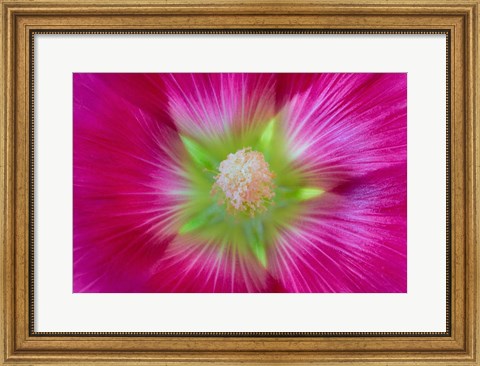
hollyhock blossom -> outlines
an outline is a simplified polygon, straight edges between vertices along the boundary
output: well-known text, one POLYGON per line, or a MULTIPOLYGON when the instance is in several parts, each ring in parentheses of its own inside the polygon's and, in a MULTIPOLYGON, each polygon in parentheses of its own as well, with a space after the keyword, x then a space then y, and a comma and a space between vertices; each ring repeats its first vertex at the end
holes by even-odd
POLYGON ((74 145, 73 170, 74 192, 74 292, 406 292, 406 163, 406 74, 384 73, 267 74, 263 73, 129 74, 77 73, 73 75, 74 105, 74 145))

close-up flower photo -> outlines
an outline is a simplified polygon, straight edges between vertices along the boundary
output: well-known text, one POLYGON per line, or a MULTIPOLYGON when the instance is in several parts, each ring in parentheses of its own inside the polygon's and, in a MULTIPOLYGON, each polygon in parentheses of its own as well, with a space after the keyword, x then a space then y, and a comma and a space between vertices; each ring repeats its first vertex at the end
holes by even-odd
POLYGON ((73 293, 407 293, 407 73, 73 73, 73 293))

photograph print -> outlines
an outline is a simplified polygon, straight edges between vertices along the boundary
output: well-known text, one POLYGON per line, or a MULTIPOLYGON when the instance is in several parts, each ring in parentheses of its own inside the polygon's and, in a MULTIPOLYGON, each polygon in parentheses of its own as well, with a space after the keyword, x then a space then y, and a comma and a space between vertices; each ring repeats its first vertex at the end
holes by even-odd
POLYGON ((407 293, 407 73, 73 73, 73 293, 407 293))

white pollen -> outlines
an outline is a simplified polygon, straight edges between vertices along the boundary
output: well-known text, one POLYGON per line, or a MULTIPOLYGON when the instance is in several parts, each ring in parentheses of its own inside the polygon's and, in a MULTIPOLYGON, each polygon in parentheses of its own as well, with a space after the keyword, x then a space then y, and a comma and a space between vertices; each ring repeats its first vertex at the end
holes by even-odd
POLYGON ((248 214, 253 217, 257 213, 265 211, 275 195, 274 190, 275 187, 273 181, 275 174, 270 171, 268 162, 267 164, 262 153, 254 151, 249 147, 240 150, 233 154, 229 154, 227 158, 219 164, 219 174, 215 176, 215 183, 213 184, 211 193, 214 195, 221 192, 220 204, 226 204, 227 210, 232 213, 243 212, 248 214))

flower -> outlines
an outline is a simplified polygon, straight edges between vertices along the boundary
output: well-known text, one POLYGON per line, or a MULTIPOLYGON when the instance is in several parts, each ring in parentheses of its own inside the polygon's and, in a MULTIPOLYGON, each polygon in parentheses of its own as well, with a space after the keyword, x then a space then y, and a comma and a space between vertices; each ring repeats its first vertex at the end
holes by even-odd
POLYGON ((74 228, 74 292, 407 292, 406 239, 406 145, 406 73, 371 73, 275 74, 257 73, 129 74, 77 73, 73 77, 74 103, 73 210, 74 228))

